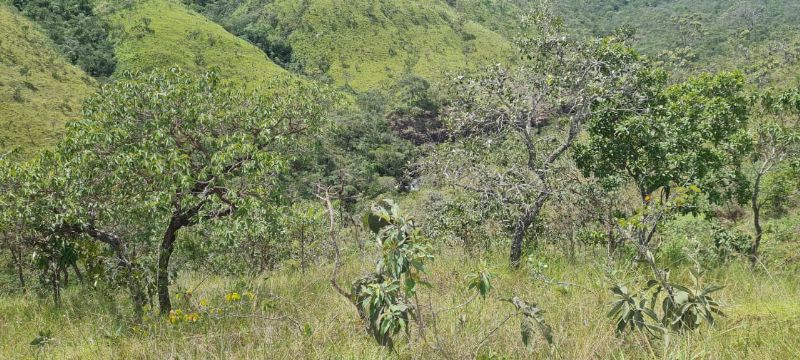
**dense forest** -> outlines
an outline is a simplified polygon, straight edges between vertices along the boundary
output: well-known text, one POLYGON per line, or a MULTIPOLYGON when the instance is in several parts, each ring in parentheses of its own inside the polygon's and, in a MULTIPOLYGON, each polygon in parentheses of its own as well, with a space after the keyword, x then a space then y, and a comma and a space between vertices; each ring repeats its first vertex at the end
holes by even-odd
POLYGON ((800 354, 800 65, 800 1, 562 0, 0 0, 0 358, 299 358, 506 359, 529 358, 797 358, 800 354))

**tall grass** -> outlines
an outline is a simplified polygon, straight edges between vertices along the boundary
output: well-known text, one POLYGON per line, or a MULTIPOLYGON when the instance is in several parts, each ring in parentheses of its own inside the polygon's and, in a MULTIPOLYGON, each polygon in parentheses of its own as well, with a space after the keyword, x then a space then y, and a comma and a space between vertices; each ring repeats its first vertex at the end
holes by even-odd
MULTIPOLYGON (((422 289, 419 301, 426 329, 422 337, 416 324, 397 343, 394 352, 377 346, 365 330, 353 306, 334 291, 327 280, 332 266, 323 264, 304 273, 288 269, 255 278, 220 277, 194 273, 181 274, 175 303, 185 312, 200 311, 199 321, 171 323, 165 318, 152 314, 140 325, 130 324, 127 300, 108 291, 75 286, 64 292, 64 305, 57 310, 46 300, 30 296, 6 296, 0 299, 0 358, 105 358, 140 359, 193 358, 345 359, 512 358, 714 358, 787 359, 800 357, 800 287, 793 272, 780 270, 751 272, 744 261, 732 263, 705 274, 705 281, 727 285, 718 295, 727 315, 712 328, 703 328, 697 332, 653 340, 636 333, 626 336, 615 335, 613 322, 605 316, 612 296, 608 289, 614 282, 634 283, 648 274, 623 260, 610 265, 587 253, 568 260, 545 248, 536 257, 548 266, 510 270, 504 265, 495 266, 495 287, 486 300, 476 299, 465 306, 439 314, 435 327, 430 317, 431 308, 440 310, 463 304, 474 295, 465 285, 465 275, 480 264, 480 257, 445 249, 432 264, 426 278, 432 287, 422 289), (554 344, 550 346, 541 338, 526 348, 520 340, 519 323, 514 317, 492 332, 514 309, 501 299, 513 295, 539 304, 554 332, 554 344), (51 331, 51 339, 41 346, 29 345, 43 331, 51 331), (234 292, 242 294, 252 290, 254 299, 243 295, 241 301, 226 301, 225 295, 234 292), (209 314, 206 309, 224 309, 209 314)), ((373 269, 372 257, 351 253, 340 272, 343 284, 373 269)), ((505 264, 505 258, 498 255, 486 255, 491 264, 505 264)), ((675 269, 672 276, 682 279, 689 270, 675 269)))

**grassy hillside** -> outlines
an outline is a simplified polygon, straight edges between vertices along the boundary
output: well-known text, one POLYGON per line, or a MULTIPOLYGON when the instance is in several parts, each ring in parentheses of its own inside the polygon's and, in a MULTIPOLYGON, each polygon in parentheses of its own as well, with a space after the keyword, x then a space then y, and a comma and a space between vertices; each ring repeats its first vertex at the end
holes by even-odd
POLYGON ((81 102, 84 97, 91 93, 96 85, 95 81, 78 68, 68 63, 52 46, 50 41, 37 26, 19 14, 11 7, 0 2, 0 74, 0 139, 5 139, 5 144, 0 147, 0 153, 12 147, 20 147, 24 153, 29 154, 35 149, 51 145, 57 140, 66 120, 79 115, 81 102))
POLYGON ((329 77, 337 84, 350 86, 358 90, 370 89, 409 73, 415 74, 431 80, 443 79, 448 71, 458 71, 505 59, 512 48, 503 37, 465 18, 440 1, 430 0, 419 1, 399 0, 357 0, 344 2, 337 0, 296 1, 292 0, 251 0, 234 7, 224 2, 207 2, 216 6, 201 7, 209 17, 223 24, 233 32, 244 33, 264 32, 264 36, 284 41, 292 47, 292 60, 302 72, 316 76, 329 77))
POLYGON ((118 75, 126 71, 147 71, 152 69, 178 66, 191 71, 199 71, 216 67, 223 78, 230 79, 253 85, 273 77, 288 74, 285 70, 271 62, 262 51, 245 41, 229 33, 219 25, 190 10, 178 1, 168 0, 148 0, 133 2, 109 2, 98 5, 98 12, 105 15, 118 28, 115 36, 118 40, 116 51, 118 62, 116 74, 118 75))
POLYGON ((457 11, 469 19, 503 35, 510 40, 517 36, 520 30, 520 17, 525 14, 531 2, 528 0, 453 0, 447 2, 457 11))

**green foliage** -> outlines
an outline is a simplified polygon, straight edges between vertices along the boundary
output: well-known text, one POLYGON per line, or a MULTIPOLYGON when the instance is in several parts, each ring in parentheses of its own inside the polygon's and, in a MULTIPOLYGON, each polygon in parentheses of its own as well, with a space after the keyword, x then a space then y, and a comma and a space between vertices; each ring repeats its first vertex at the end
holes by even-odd
POLYGON ((95 77, 108 77, 114 73, 116 65, 113 42, 109 39, 110 25, 94 13, 92 2, 87 0, 69 0, 57 1, 35 0, 13 0, 13 4, 25 15, 43 27, 63 55, 68 58, 71 63, 80 67, 87 73, 95 77))
POLYGON ((637 52, 628 46, 625 38, 613 36, 600 39, 581 40, 566 36, 563 21, 546 6, 524 18, 523 24, 529 32, 518 41, 520 62, 514 69, 498 64, 475 76, 459 77, 452 89, 452 98, 444 118, 455 141, 441 145, 426 166, 438 181, 466 189, 480 196, 480 204, 498 204, 515 221, 508 223, 513 232, 511 261, 518 264, 521 258, 522 245, 530 227, 541 222, 540 214, 552 195, 563 190, 570 182, 564 180, 564 156, 579 137, 585 123, 591 119, 599 104, 615 99, 626 103, 621 108, 626 108, 638 99, 637 84, 646 83, 654 74, 637 52))
POLYGON ((260 49, 228 32, 221 26, 192 11, 177 0, 149 0, 134 2, 128 6, 119 6, 113 1, 102 1, 97 10, 117 29, 112 36, 117 41, 116 50, 118 64, 116 74, 121 75, 127 72, 148 72, 153 70, 177 67, 196 74, 201 74, 213 69, 224 79, 252 89, 258 87, 262 84, 272 82, 274 78, 288 76, 287 72, 270 60, 260 49))
POLYGON ((658 322, 658 317, 652 309, 653 304, 648 304, 649 299, 641 293, 631 293, 629 289, 623 285, 616 285, 610 289, 614 295, 614 300, 611 305, 611 309, 607 316, 616 320, 616 331, 620 333, 630 330, 646 330, 650 331, 659 330, 657 326, 651 324, 648 319, 658 322))
POLYGON ((647 330, 650 335, 659 335, 667 330, 677 332, 697 330, 704 322, 710 326, 714 325, 716 316, 724 316, 717 301, 710 294, 721 290, 724 286, 714 285, 701 286, 698 274, 692 271, 690 275, 692 283, 689 287, 673 282, 669 283, 670 289, 666 290, 658 280, 649 280, 642 291, 633 294, 624 284, 610 288, 616 297, 607 316, 615 320, 617 333, 623 333, 630 330, 647 330), (655 310, 662 295, 661 306, 661 317, 657 315, 655 310))
POLYGON ((709 193, 712 200, 720 200, 719 188, 729 187, 740 191, 742 178, 738 167, 749 145, 746 140, 747 102, 743 93, 743 79, 741 75, 724 73, 716 75, 702 75, 680 84, 665 88, 664 76, 656 76, 641 85, 640 95, 645 102, 627 109, 617 102, 628 99, 610 98, 598 103, 594 115, 588 125, 588 139, 576 147, 576 161, 585 173, 594 175, 606 180, 610 184, 620 184, 627 178, 636 185, 643 199, 661 188, 694 184, 709 193))
POLYGON ((652 0, 616 1, 594 0, 558 1, 559 12, 564 14, 570 28, 584 34, 610 34, 622 25, 635 29, 639 47, 647 54, 667 61, 676 71, 678 79, 702 69, 729 70, 736 68, 742 69, 749 75, 748 80, 760 85, 771 83, 791 84, 797 80, 795 75, 798 63, 795 59, 798 48, 798 28, 792 24, 798 23, 798 4, 794 2, 776 1, 740 1, 722 2, 710 0, 680 0, 670 1, 652 0))
POLYGON ((39 331, 38 335, 30 343, 31 346, 36 346, 37 348, 41 348, 45 346, 49 343, 54 340, 53 336, 52 331, 46 330, 44 331, 39 331))
POLYGON ((369 322, 368 328, 377 342, 383 346, 394 347, 393 336, 402 331, 408 331, 409 320, 415 319, 417 309, 409 302, 416 297, 418 284, 426 284, 420 277, 425 271, 424 263, 433 259, 429 247, 423 240, 412 219, 403 215, 398 205, 393 200, 385 199, 373 206, 370 214, 365 215, 365 226, 375 234, 375 239, 381 250, 382 257, 378 262, 376 272, 353 282, 353 299, 362 317, 369 322))
POLYGON ((280 192, 279 174, 286 171, 285 145, 306 131, 318 127, 325 97, 300 83, 285 80, 274 83, 270 95, 248 91, 223 83, 212 73, 194 77, 174 68, 169 71, 140 75, 103 87, 99 94, 87 102, 83 118, 70 124, 65 138, 53 153, 43 153, 20 173, 20 180, 27 184, 12 195, 12 216, 23 229, 31 234, 32 245, 51 255, 46 262, 56 278, 63 267, 65 252, 77 239, 91 239, 110 248, 114 261, 109 262, 123 271, 122 281, 129 286, 135 303, 142 305, 143 280, 157 285, 162 309, 169 311, 169 260, 180 229, 201 228, 223 239, 237 237, 225 226, 216 227, 217 220, 228 218, 246 223, 259 221, 247 216, 261 214, 258 210, 273 206, 280 192), (157 279, 141 279, 156 272, 157 279))
MULTIPOLYGON (((665 297, 663 301, 662 307, 664 314, 662 320, 662 324, 673 331, 696 330, 702 325, 704 321, 710 326, 714 325, 716 315, 724 316, 720 309, 719 305, 714 299, 711 294, 722 289, 724 286, 716 285, 707 285, 701 288, 699 282, 698 276, 693 273, 691 275, 692 287, 689 287, 677 284, 671 284, 676 291, 672 296, 665 297)), ((661 289, 660 287, 656 289, 656 295, 661 289)))
POLYGON ((552 345, 553 341, 552 328, 544 322, 543 311, 534 303, 530 303, 515 296, 513 298, 504 300, 513 305, 521 316, 520 332, 522 341, 526 346, 530 344, 533 334, 537 331, 546 340, 548 344, 552 345))
POLYGON ((718 259, 722 262, 728 261, 736 255, 745 255, 749 250, 752 239, 750 235, 742 231, 735 229, 725 229, 717 226, 712 237, 718 259))
POLYGON ((473 289, 477 290, 481 297, 485 300, 487 295, 493 287, 491 281, 495 276, 489 269, 486 263, 484 262, 480 266, 475 272, 468 274, 466 279, 468 285, 468 289, 472 290, 473 289))

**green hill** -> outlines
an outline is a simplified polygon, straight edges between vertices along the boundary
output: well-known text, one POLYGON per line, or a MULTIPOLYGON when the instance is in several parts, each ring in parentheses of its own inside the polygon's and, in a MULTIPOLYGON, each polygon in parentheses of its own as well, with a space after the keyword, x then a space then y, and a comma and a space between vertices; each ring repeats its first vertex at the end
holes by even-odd
MULTIPOLYGON (((644 53, 671 63, 675 71, 684 76, 688 73, 706 70, 739 69, 745 72, 752 83, 762 86, 790 86, 800 83, 800 1, 726 1, 704 0, 564 0, 554 2, 558 13, 572 32, 580 35, 603 36, 625 26, 635 30, 636 47, 644 53)), ((511 39, 520 34, 519 19, 539 1, 530 0, 452 0, 447 3, 468 18, 511 39)))
POLYGON ((800 82, 800 3, 796 1, 735 1, 696 0, 568 0, 557 2, 568 26, 580 33, 595 35, 606 34, 621 26, 629 26, 636 30, 637 47, 651 55, 666 55, 691 65, 697 70, 708 70, 738 68, 744 70, 752 81, 760 85, 776 84, 787 85, 800 82))
POLYGON ((266 43, 285 43, 292 48, 291 58, 295 69, 313 76, 332 79, 337 85, 348 85, 357 90, 371 89, 410 73, 432 80, 443 79, 448 71, 461 71, 505 59, 511 52, 511 46, 503 37, 464 17, 443 2, 432 0, 415 1, 405 0, 355 0, 344 2, 336 0, 297 1, 293 0, 251 0, 242 2, 208 1, 196 6, 208 16, 222 24, 232 32, 266 43))
POLYGON ((55 50, 50 40, 39 27, 28 20, 11 7, 0 3, 0 72, 0 139, 4 139, 4 145, 0 147, 0 153, 15 147, 21 148, 24 154, 28 154, 35 149, 51 145, 57 140, 66 120, 79 115, 81 102, 84 97, 93 92, 96 85, 95 81, 80 69, 70 64, 55 50))
POLYGON ((134 3, 109 2, 98 5, 98 12, 105 15, 117 30, 114 35, 117 40, 116 53, 118 61, 116 72, 117 76, 126 71, 147 71, 152 69, 178 66, 190 71, 199 71, 216 67, 223 78, 254 85, 273 77, 288 74, 285 70, 271 62, 265 54, 253 45, 229 33, 222 27, 188 8, 178 1, 164 0, 147 0, 134 3))
POLYGON ((520 32, 520 17, 525 14, 531 3, 529 0, 449 0, 450 6, 467 18, 482 25, 487 28, 504 35, 508 39, 512 40, 520 32))

